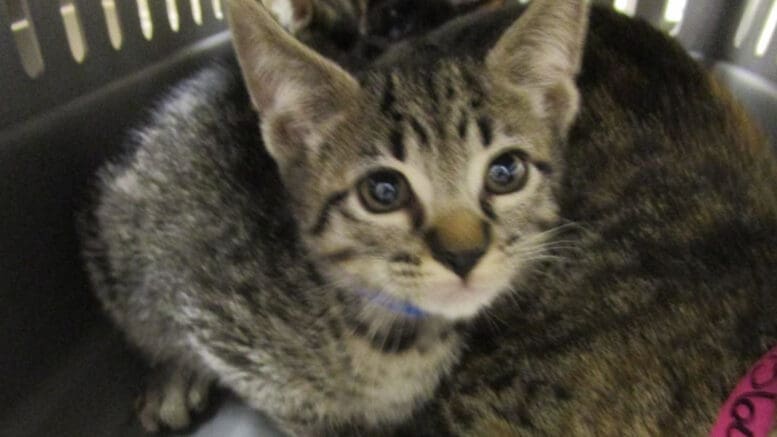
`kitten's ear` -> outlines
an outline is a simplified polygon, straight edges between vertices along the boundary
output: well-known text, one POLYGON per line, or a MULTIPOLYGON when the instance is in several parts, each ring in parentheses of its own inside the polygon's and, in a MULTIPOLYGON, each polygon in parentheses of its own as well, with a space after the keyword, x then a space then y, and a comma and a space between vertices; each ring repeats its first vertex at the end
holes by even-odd
POLYGON ((320 135, 328 129, 358 97, 359 84, 352 76, 335 64, 319 55, 296 40, 276 23, 268 11, 255 0, 231 0, 228 9, 233 41, 246 85, 254 107, 259 113, 266 147, 281 167, 303 156, 307 149, 317 148, 320 135))
POLYGON ((491 74, 498 81, 507 81, 510 86, 517 86, 528 91, 536 99, 540 115, 552 123, 565 135, 576 116, 579 108, 579 94, 575 85, 575 79, 581 67, 588 22, 589 8, 587 0, 534 0, 523 14, 503 35, 487 56, 486 64, 491 74))

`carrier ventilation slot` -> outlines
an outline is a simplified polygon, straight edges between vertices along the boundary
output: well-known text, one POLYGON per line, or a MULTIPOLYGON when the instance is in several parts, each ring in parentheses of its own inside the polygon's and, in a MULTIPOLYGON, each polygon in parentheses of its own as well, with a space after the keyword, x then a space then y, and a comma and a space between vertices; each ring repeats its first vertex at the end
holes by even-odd
POLYGON ((193 21, 198 25, 202 25, 203 21, 202 8, 200 0, 190 0, 193 21))
POLYGON ((758 58, 762 58, 769 53, 770 48, 773 44, 774 35, 777 28, 777 0, 772 0, 771 4, 767 5, 763 0, 748 0, 745 7, 734 36, 733 43, 734 47, 741 51, 748 52, 758 58))
POLYGON ((115 0, 102 0, 101 2, 109 37, 112 47, 117 50, 121 49, 123 42, 123 36, 115 0))
POLYGON ((773 0, 772 4, 763 27, 757 41, 755 52, 756 56, 761 57, 765 55, 770 47, 777 23, 777 0, 773 0))
POLYGON ((141 30, 143 35, 146 40, 151 40, 153 37, 153 33, 154 31, 152 18, 148 3, 148 0, 137 0, 138 13, 139 17, 141 30))
POLYGON ((73 0, 60 0, 60 11, 70 51, 74 60, 78 63, 82 63, 86 57, 87 53, 87 44, 85 38, 83 29, 77 8, 73 0))
POLYGON ((9 18, 10 28, 22 66, 27 75, 32 78, 38 77, 44 72, 45 66, 39 43, 30 14, 27 2, 26 0, 6 0, 2 2, 5 15, 9 18))
POLYGON ((756 14, 763 0, 748 0, 741 20, 735 34, 734 44, 738 49, 750 33, 756 18, 756 14))
POLYGON ((679 34, 681 29, 688 0, 669 0, 666 4, 664 12, 664 22, 667 26, 667 30, 670 35, 675 36, 679 34))
MULTIPOLYGON (((771 57, 774 35, 777 28, 777 0, 746 0, 732 43, 738 49, 758 58, 771 57)), ((40 45, 29 9, 28 0, 0 0, 2 11, 8 18, 11 32, 22 67, 29 77, 36 78, 43 74, 45 65, 40 45)), ((83 62, 88 54, 88 45, 76 0, 58 0, 59 10, 71 54, 74 60, 79 63, 83 62)), ((664 7, 660 27, 676 37, 681 31, 689 0, 666 0, 662 1, 664 7)), ((118 51, 122 47, 125 40, 116 0, 100 0, 111 46, 118 51)), ((154 35, 154 23, 148 0, 136 0, 140 27, 145 40, 152 40, 154 35)), ((597 3, 609 3, 617 11, 630 16, 636 16, 642 3, 637 0, 593 0, 597 3)), ((164 0, 169 24, 172 31, 178 32, 182 26, 178 0, 164 0)), ((193 21, 200 27, 204 22, 202 0, 189 0, 193 21)), ((209 4, 216 19, 224 20, 223 0, 211 0, 209 4)), ((531 0, 515 0, 521 3, 529 3, 531 0)))
POLYGON ((613 7, 618 11, 629 16, 634 16, 636 13, 638 0, 614 0, 613 7))
POLYGON ((177 4, 177 0, 166 0, 166 8, 168 20, 170 27, 173 32, 178 32, 180 29, 180 18, 177 4))
POLYGON ((224 16, 222 6, 221 0, 212 0, 212 5, 214 16, 215 18, 219 20, 223 20, 224 16))

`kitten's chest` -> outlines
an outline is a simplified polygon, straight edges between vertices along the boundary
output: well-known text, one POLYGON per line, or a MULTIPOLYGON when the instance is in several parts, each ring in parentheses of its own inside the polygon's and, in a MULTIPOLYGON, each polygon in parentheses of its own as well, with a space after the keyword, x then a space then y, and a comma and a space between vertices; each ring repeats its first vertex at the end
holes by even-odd
POLYGON ((354 384, 359 396, 352 398, 357 400, 354 408, 359 409, 369 422, 396 421, 404 419, 412 413, 416 406, 432 397, 442 378, 449 372, 459 355, 460 339, 454 334, 434 332, 422 334, 411 343, 403 348, 381 347, 372 338, 355 335, 347 340, 352 356, 352 370, 349 383, 354 384))

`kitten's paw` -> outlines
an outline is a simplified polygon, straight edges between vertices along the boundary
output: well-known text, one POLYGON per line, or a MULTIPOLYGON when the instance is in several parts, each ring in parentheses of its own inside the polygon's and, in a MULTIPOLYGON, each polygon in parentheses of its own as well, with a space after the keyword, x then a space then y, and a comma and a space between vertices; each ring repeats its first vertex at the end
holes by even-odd
POLYGON ((295 34, 309 25, 313 16, 313 5, 311 0, 261 0, 264 5, 274 16, 279 23, 290 33, 295 34))
POLYGON ((149 432, 156 432, 163 428, 178 430, 188 427, 194 415, 203 411, 206 407, 211 384, 211 379, 177 368, 162 368, 154 372, 144 393, 138 401, 138 417, 144 429, 149 432))

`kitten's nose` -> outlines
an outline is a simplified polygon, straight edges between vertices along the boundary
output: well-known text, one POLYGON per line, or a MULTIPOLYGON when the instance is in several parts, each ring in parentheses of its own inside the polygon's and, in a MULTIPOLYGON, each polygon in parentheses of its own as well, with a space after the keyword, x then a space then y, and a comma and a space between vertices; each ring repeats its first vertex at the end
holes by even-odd
POLYGON ((434 227, 426 234, 426 242, 436 260, 446 266, 463 279, 475 266, 485 253, 490 243, 490 226, 474 214, 468 211, 454 211, 441 217, 435 222, 434 227))

